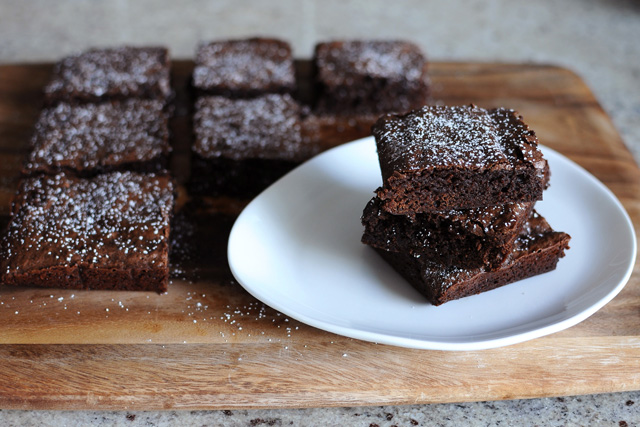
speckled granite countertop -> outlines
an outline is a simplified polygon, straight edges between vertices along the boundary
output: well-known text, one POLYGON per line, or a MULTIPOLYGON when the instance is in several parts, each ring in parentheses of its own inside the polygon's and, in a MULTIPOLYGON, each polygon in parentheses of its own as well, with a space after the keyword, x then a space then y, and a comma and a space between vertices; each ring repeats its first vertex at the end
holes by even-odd
MULTIPOLYGON (((191 1, 142 0, 134 2, 99 0, 88 1, 0 0, 0 63, 52 61, 64 55, 93 46, 126 43, 168 45, 176 58, 192 58, 197 42, 202 40, 257 35, 272 35, 291 41, 296 58, 310 57, 315 41, 340 38, 407 38, 418 42, 433 60, 466 60, 552 63, 568 67, 582 76, 611 117, 636 159, 640 160, 640 3, 633 0, 588 0, 517 2, 507 0, 428 2, 417 0, 397 0, 391 8, 389 1, 289 0, 262 2, 257 0, 191 1)), ((84 412, 0 411, 1 425, 209 425, 360 425, 364 426, 463 425, 640 425, 640 391, 586 396, 493 402, 386 407, 334 408, 282 410, 160 412, 84 412)))

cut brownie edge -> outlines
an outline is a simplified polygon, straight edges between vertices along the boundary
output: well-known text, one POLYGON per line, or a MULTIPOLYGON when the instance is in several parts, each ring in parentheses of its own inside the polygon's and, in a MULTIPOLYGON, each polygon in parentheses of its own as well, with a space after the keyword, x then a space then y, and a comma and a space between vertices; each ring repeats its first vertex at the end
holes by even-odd
POLYGON ((191 195, 204 196, 228 196, 244 198, 254 197, 264 190, 270 185, 300 164, 300 162, 285 160, 253 158, 237 160, 222 157, 208 158, 203 158, 193 152, 192 157, 192 172, 188 187, 191 195))
POLYGON ((362 222, 365 228, 361 242, 370 246, 388 251, 418 255, 434 262, 447 266, 453 265, 464 268, 499 268, 511 252, 515 240, 525 225, 533 208, 534 203, 521 203, 465 210, 407 215, 391 215, 382 208, 382 201, 375 196, 367 205, 363 211, 362 222))
POLYGON ((559 259, 564 256, 564 251, 569 248, 570 235, 562 232, 554 232, 542 217, 534 213, 526 227, 526 231, 517 240, 518 247, 514 249, 511 260, 500 269, 492 271, 481 269, 463 269, 452 267, 443 267, 410 255, 391 252, 373 248, 387 262, 433 305, 440 305, 449 301, 485 292, 520 280, 554 270, 559 259))
POLYGON ((131 172, 143 174, 169 175, 170 155, 162 155, 157 158, 142 162, 128 162, 110 166, 103 166, 92 168, 79 170, 71 167, 58 167, 50 165, 26 163, 22 170, 22 175, 31 177, 47 175, 54 175, 62 173, 71 176, 88 179, 96 177, 98 175, 116 172, 131 172))
POLYGON ((150 291, 161 293, 166 292, 168 287, 169 273, 168 269, 162 268, 149 268, 126 270, 111 268, 84 266, 58 266, 31 270, 5 277, 3 281, 3 285, 26 287, 34 287, 87 290, 119 290, 150 291), (57 284, 52 287, 52 283, 57 284))
POLYGON ((391 214, 406 215, 414 213, 435 212, 456 209, 467 209, 500 205, 517 202, 534 202, 542 199, 546 181, 538 178, 533 168, 519 167, 513 170, 504 169, 479 171, 461 170, 435 170, 418 174, 407 174, 395 171, 387 180, 384 187, 376 191, 383 204, 384 209, 391 214))

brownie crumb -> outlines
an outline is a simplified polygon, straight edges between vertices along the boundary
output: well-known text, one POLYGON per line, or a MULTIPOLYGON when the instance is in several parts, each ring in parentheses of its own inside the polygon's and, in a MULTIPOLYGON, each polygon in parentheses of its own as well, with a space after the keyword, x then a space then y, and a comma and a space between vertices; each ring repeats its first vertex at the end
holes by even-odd
POLYGON ((626 406, 630 406, 634 405, 635 402, 632 400, 627 400, 625 403, 626 406))
POLYGON ((223 413, 225 416, 232 416, 233 414, 233 412, 229 410, 224 410, 223 413))
POLYGON ((127 414, 126 417, 127 420, 130 421, 135 421, 136 417, 136 415, 134 414, 127 414))

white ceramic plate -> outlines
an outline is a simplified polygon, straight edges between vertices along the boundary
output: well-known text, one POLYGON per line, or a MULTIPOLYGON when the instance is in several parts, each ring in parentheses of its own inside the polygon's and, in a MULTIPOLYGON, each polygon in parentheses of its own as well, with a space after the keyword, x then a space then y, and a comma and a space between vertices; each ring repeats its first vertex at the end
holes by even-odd
POLYGON ((554 271, 478 295, 450 302, 438 307, 429 304, 370 248, 360 243, 363 228, 360 223, 361 211, 382 181, 373 138, 367 138, 334 148, 312 159, 291 172, 266 190, 248 205, 234 224, 228 246, 228 258, 233 275, 247 291, 266 304, 293 318, 315 327, 353 338, 413 348, 447 350, 475 350, 513 344, 562 330, 584 320, 611 300, 624 286, 630 276, 636 255, 635 233, 629 217, 615 196, 599 181, 579 166, 551 149, 542 147, 551 169, 551 185, 536 208, 556 230, 571 234, 570 249, 554 271))

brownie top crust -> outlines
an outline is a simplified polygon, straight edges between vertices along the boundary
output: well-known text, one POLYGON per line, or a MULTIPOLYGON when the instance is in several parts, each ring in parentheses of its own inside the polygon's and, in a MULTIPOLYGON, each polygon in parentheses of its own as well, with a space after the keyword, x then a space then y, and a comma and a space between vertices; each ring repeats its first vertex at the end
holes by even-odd
POLYGON ((426 71, 426 59, 419 47, 412 43, 404 41, 375 41, 351 40, 320 43, 316 46, 315 59, 318 75, 318 80, 329 86, 336 85, 347 85, 366 76, 376 78, 396 79, 414 81, 424 78, 426 71))
POLYGON ((382 172, 384 179, 392 175, 394 171, 407 172, 438 168, 448 168, 474 170, 505 169, 519 163, 531 164, 541 177, 545 175, 546 164, 538 147, 538 142, 534 132, 526 125, 516 111, 501 108, 488 110, 473 105, 456 107, 436 106, 427 106, 401 115, 389 114, 381 117, 372 128, 376 141, 382 172))
POLYGON ((219 96, 205 96, 198 99, 194 116, 194 126, 196 137, 194 148, 195 153, 204 158, 223 157, 236 160, 255 158, 288 160, 295 161, 308 157, 302 142, 299 106, 288 94, 271 94, 251 99, 231 99, 219 96))
POLYGON ((291 48, 288 43, 277 39, 259 38, 252 39, 217 41, 200 45, 196 54, 196 64, 193 74, 193 87, 206 91, 214 91, 218 94, 229 91, 254 92, 259 93, 291 91, 295 88, 295 74, 291 48))
POLYGON ((146 175, 126 172, 116 172, 97 176, 92 179, 80 179, 63 174, 24 179, 12 207, 12 215, 4 241, 0 275, 24 274, 49 268, 78 266, 96 268, 132 269, 137 268, 166 268, 168 260, 169 223, 173 208, 173 184, 169 177, 150 174, 146 175))
POLYGON ((123 164, 149 161, 168 154, 170 150, 168 139, 168 125, 162 101, 131 99, 130 100, 76 105, 64 103, 43 110, 36 125, 32 141, 32 148, 25 168, 25 172, 50 172, 59 169, 82 171, 113 167, 123 164))
POLYGON ((94 102, 99 99, 108 98, 116 98, 120 99, 134 97, 151 99, 152 98, 165 100, 171 95, 170 82, 170 75, 168 49, 161 47, 138 47, 124 46, 115 48, 92 49, 82 53, 66 57, 55 65, 52 78, 45 88, 45 95, 49 101, 67 101, 94 102))

